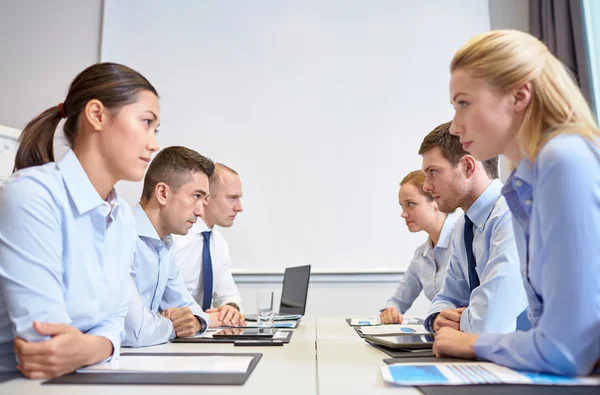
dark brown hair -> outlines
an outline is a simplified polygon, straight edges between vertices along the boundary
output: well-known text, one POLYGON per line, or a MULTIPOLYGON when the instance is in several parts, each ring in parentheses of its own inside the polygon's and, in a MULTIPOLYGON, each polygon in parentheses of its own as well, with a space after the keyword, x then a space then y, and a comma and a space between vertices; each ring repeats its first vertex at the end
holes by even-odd
MULTIPOLYGON (((450 134, 449 129, 450 131, 451 121, 438 126, 425 137, 421 145, 418 153, 421 155, 438 146, 443 157, 450 162, 453 167, 456 167, 464 156, 469 154, 467 151, 463 150, 459 137, 454 135, 450 134)), ((498 157, 494 157, 486 161, 482 162, 485 170, 489 177, 493 179, 498 178, 498 157)))
POLYGON ((214 174, 215 168, 214 162, 208 158, 191 149, 181 146, 171 146, 160 151, 152 161, 145 176, 142 194, 142 201, 149 201, 158 183, 162 182, 166 184, 172 189, 176 191, 188 181, 193 173, 200 172, 206 174, 209 178, 214 174))
MULTIPOLYGON (((97 99, 106 107, 112 110, 116 110, 124 106, 136 102, 138 93, 148 90, 158 96, 157 92, 147 79, 131 68, 115 63, 99 63, 91 66, 82 71, 72 82, 62 108, 67 119, 64 125, 64 133, 69 146, 73 147, 76 139, 79 117, 88 102, 93 99, 97 99)), ((57 127, 62 118, 60 109, 58 105, 48 109, 29 122, 21 134, 15 160, 15 171, 28 167, 41 165, 54 161, 53 144, 54 135, 57 127)))

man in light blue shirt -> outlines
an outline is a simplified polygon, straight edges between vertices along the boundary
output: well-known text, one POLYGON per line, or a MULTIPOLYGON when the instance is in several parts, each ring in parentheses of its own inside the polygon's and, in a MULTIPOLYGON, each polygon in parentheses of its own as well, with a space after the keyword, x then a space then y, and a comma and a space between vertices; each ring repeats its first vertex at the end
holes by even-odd
POLYGON ((433 300, 425 322, 426 329, 436 331, 445 326, 470 333, 512 333, 517 327, 517 317, 522 322, 527 305, 527 300, 520 275, 518 254, 512 224, 512 218, 505 200, 501 195, 502 184, 497 178, 497 157, 484 162, 477 161, 462 148, 458 138, 449 134, 450 122, 437 127, 424 140, 418 153, 423 156, 423 170, 427 177, 424 189, 433 195, 441 211, 450 212, 460 207, 466 214, 457 221, 453 239, 452 253, 443 287, 433 300))
MULTIPOLYGON (((130 303, 125 323, 126 337, 123 345, 137 347, 147 346, 166 342, 176 337, 187 337, 205 331, 211 321, 209 317, 194 300, 187 289, 175 261, 175 253, 172 234, 186 234, 199 217, 203 215, 204 204, 209 194, 208 177, 214 173, 214 163, 196 152, 184 147, 174 146, 163 149, 151 163, 145 178, 141 200, 134 210, 138 240, 137 238, 135 260, 131 270, 130 303)), ((213 324, 218 326, 218 320, 214 319, 213 324)))

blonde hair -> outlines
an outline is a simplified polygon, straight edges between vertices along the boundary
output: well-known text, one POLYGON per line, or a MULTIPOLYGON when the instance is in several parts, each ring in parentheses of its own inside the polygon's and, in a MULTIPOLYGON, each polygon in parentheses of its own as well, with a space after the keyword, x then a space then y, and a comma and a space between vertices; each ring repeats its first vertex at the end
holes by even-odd
POLYGON ((469 73, 474 78, 484 81, 495 90, 504 94, 526 83, 531 83, 531 100, 525 111, 524 118, 519 131, 519 144, 525 156, 532 162, 545 144, 555 136, 568 133, 580 135, 595 143, 595 138, 600 135, 596 122, 587 102, 569 71, 549 50, 540 40, 526 33, 514 30, 497 30, 478 35, 465 44, 454 56, 451 63, 450 71, 463 70, 469 73))
POLYGON ((429 201, 433 201, 432 195, 424 191, 423 189, 426 179, 425 174, 421 170, 417 170, 411 172, 406 175, 400 183, 400 186, 403 186, 405 184, 410 183, 417 187, 420 193, 426 197, 429 201))

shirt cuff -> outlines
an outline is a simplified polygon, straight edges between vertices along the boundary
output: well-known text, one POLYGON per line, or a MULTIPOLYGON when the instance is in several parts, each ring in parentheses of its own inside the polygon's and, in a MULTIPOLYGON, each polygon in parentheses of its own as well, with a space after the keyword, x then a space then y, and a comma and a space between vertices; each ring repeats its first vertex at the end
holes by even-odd
POLYGON ((433 322, 435 319, 439 314, 439 312, 437 312, 430 315, 426 318, 424 322, 424 326, 428 331, 433 333, 435 332, 433 328, 433 322))
POLYGON ((116 338, 110 334, 104 333, 94 333, 88 332, 87 335, 97 336, 102 337, 104 337, 110 341, 113 347, 113 353, 106 359, 102 361, 101 361, 97 363, 102 363, 111 361, 112 359, 116 359, 120 356, 121 340, 120 335, 116 338))
POLYGON ((198 334, 202 334, 206 332, 209 327, 210 318, 209 317, 205 319, 204 317, 195 315, 197 316, 194 316, 197 318, 201 326, 200 330, 196 333, 198 334))

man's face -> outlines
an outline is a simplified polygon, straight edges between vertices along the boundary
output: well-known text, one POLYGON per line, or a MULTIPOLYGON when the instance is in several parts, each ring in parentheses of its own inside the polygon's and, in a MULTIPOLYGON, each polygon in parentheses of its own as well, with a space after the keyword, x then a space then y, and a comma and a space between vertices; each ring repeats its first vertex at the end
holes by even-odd
POLYGON ((461 164, 455 167, 442 155, 439 147, 434 147, 423 154, 423 160, 422 169, 426 176, 426 180, 423 189, 432 195, 437 204, 440 211, 448 213, 452 212, 461 206, 462 201, 465 199, 466 189, 465 181, 461 169, 461 164))
POLYGON ((214 192, 207 201, 205 209, 207 219, 220 227, 231 227, 238 213, 244 211, 241 200, 242 196, 242 188, 241 181, 238 175, 227 172, 222 172, 216 177, 219 177, 214 192))
POLYGON ((171 190, 167 197, 167 203, 164 211, 165 215, 163 219, 165 223, 168 233, 182 235, 186 235, 198 218, 204 216, 204 205, 209 192, 209 183, 207 175, 201 172, 196 172, 191 174, 188 182, 183 185, 175 192, 171 190))

